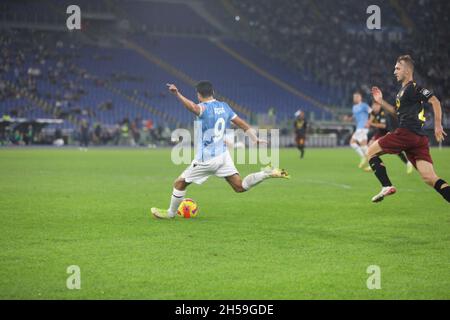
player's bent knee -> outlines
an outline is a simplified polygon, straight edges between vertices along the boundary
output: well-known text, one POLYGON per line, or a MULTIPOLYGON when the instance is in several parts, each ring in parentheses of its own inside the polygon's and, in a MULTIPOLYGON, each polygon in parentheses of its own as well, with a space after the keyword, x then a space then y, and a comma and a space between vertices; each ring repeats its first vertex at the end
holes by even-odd
POLYGON ((179 178, 176 179, 173 186, 174 188, 181 191, 181 190, 185 190, 188 184, 186 183, 184 178, 179 177, 179 178))
POLYGON ((232 186, 233 190, 237 193, 241 193, 247 191, 247 190, 243 188, 242 183, 238 184, 232 184, 232 186))
POLYGON ((367 157, 370 159, 376 156, 381 150, 377 142, 373 142, 368 148, 367 153, 367 157))

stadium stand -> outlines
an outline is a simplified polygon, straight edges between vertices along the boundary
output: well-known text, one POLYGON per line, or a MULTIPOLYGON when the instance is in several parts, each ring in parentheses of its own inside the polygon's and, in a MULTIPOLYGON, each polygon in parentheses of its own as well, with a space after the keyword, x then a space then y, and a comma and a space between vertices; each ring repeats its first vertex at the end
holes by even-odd
MULTIPOLYGON (((65 119, 63 124, 50 124, 49 128, 77 132, 81 121, 88 119, 92 127, 100 125, 116 132, 123 123, 140 128, 148 121, 160 129, 191 126, 193 117, 166 93, 165 83, 172 82, 195 101, 193 86, 197 80, 210 79, 215 85, 219 98, 228 101, 241 116, 254 123, 263 115, 276 114, 277 127, 288 123, 297 109, 302 108, 311 120, 336 121, 342 110, 350 109, 352 91, 359 87, 367 92, 371 85, 381 85, 390 99, 398 88, 392 78, 392 65, 398 55, 411 51, 418 63, 418 80, 433 90, 442 99, 444 110, 450 103, 444 90, 448 85, 449 28, 439 28, 433 23, 440 13, 449 11, 448 3, 438 2, 425 16, 422 9, 430 0, 422 0, 416 6, 405 0, 381 1, 384 33, 368 33, 365 27, 365 9, 370 1, 363 0, 356 5, 339 5, 333 1, 281 2, 274 0, 225 0, 213 4, 207 1, 122 1, 108 0, 94 1, 82 0, 77 2, 88 15, 81 32, 68 32, 65 28, 66 8, 70 0, 52 1, 5 0, 0 5, 0 113, 8 116, 30 118, 65 119), (427 42, 426 27, 437 35, 427 42), (212 14, 218 19, 214 25, 206 18, 212 14), (383 40, 383 51, 375 50, 383 40), (130 24, 122 29, 124 20, 130 24), (438 57, 431 52, 440 52, 438 57)), ((442 17, 442 23, 448 25, 448 17, 442 17)))
POLYGON ((276 109, 281 119, 287 118, 301 106, 306 110, 316 112, 318 117, 327 117, 327 112, 316 107, 309 102, 293 95, 257 73, 248 66, 228 54, 209 40, 169 37, 156 37, 154 43, 149 46, 147 38, 140 36, 135 39, 140 45, 189 75, 198 80, 209 79, 213 82, 220 92, 243 105, 253 112, 267 112, 272 106, 276 109))
POLYGON ((310 1, 306 3, 293 1, 281 3, 275 0, 250 1, 226 0, 241 17, 240 23, 234 23, 246 39, 271 56, 282 61, 291 68, 295 68, 300 73, 311 73, 317 82, 329 88, 339 96, 337 106, 348 106, 351 102, 351 91, 361 87, 366 90, 373 85, 388 86, 391 98, 397 87, 394 81, 386 81, 392 74, 392 65, 398 55, 409 52, 418 60, 418 79, 434 89, 438 95, 444 96, 444 88, 448 86, 448 65, 449 45, 444 39, 449 39, 450 28, 440 28, 433 22, 438 20, 449 26, 449 17, 442 17, 441 12, 449 12, 449 2, 434 2, 430 7, 430 1, 378 1, 382 14, 382 28, 388 32, 369 32, 366 27, 366 8, 373 3, 369 1, 361 1, 357 3, 329 1, 310 1), (430 32, 422 31, 429 27, 433 28, 433 42, 427 41, 430 32), (414 21, 416 28, 409 29, 409 25, 406 21, 414 21), (433 59, 433 52, 440 52, 439 59, 433 59), (383 51, 376 50, 383 42, 383 51), (423 14, 425 7, 434 11, 426 10, 427 14, 423 14))
POLYGON ((121 2, 117 2, 117 5, 130 16, 133 17, 133 21, 141 30, 145 30, 151 32, 167 32, 191 34, 205 34, 214 35, 220 33, 217 29, 202 18, 188 5, 184 3, 132 1, 121 2))

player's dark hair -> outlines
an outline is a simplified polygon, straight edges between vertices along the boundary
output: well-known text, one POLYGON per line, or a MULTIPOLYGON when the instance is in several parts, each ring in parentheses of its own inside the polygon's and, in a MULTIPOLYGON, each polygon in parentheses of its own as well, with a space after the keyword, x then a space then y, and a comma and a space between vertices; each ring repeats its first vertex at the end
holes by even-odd
POLYGON ((404 63, 414 71, 414 61, 410 55, 402 55, 397 58, 397 62, 403 61, 404 63))
POLYGON ((356 90, 352 93, 355 94, 359 94, 362 98, 363 95, 361 91, 360 90, 356 90))
POLYGON ((201 96, 205 98, 208 97, 213 96, 214 91, 212 83, 209 81, 203 80, 205 81, 200 81, 196 86, 196 90, 201 96))

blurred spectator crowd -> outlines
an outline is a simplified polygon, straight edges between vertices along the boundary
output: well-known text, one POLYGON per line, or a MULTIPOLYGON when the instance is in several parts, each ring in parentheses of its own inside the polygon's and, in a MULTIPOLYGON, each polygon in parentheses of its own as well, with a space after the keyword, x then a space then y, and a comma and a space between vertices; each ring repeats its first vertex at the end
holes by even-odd
MULTIPOLYGON (((89 144, 100 145, 144 145, 149 146, 164 145, 170 142, 170 129, 164 124, 155 127, 152 119, 143 119, 139 116, 131 120, 125 115, 115 123, 103 123, 97 116, 97 112, 114 112, 115 106, 111 100, 106 100, 94 105, 79 100, 89 94, 95 94, 96 88, 103 88, 108 82, 131 81, 141 81, 133 75, 115 73, 113 69, 108 77, 96 77, 77 65, 76 60, 80 55, 81 46, 75 46, 73 40, 69 46, 63 41, 59 33, 24 30, 3 29, 0 37, 0 145, 45 144, 64 138, 65 142, 81 141, 82 136, 87 134, 89 144), (65 126, 52 124, 45 127, 35 122, 36 118, 61 119, 65 120, 65 126), (19 118, 29 120, 29 124, 19 126, 12 120, 19 118), (50 137, 46 132, 51 132, 50 137)), ((109 57, 98 56, 93 59, 108 59, 109 57)), ((151 96, 150 92, 142 92, 146 96, 151 96)))
POLYGON ((448 62, 450 57, 450 19, 448 15, 450 11, 450 1, 415 0, 380 0, 376 2, 381 10, 381 26, 383 32, 367 29, 366 22, 369 15, 365 11, 372 2, 364 0, 358 1, 335 1, 331 0, 311 1, 245 0, 228 0, 242 14, 241 23, 245 23, 247 31, 246 38, 272 56, 283 61, 291 67, 297 69, 305 78, 310 77, 338 92, 342 92, 341 101, 337 101, 335 105, 342 106, 351 104, 351 92, 359 88, 368 93, 371 86, 376 85, 382 87, 391 99, 399 88, 392 75, 396 58, 403 54, 411 54, 416 62, 416 77, 423 85, 431 88, 442 100, 444 106, 450 106, 450 97, 447 90, 450 86, 450 66, 448 62))

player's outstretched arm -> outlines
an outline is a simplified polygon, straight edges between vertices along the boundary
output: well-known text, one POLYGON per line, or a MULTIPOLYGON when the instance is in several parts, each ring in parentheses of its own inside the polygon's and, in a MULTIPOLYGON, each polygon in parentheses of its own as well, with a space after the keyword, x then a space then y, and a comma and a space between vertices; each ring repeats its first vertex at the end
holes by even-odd
POLYGON ((437 141, 440 142, 444 140, 445 136, 447 136, 447 135, 443 129, 442 124, 442 113, 441 104, 439 100, 434 96, 432 96, 428 101, 432 106, 434 112, 435 132, 435 136, 437 141))
POLYGON ((235 118, 231 120, 235 125, 243 130, 249 136, 251 140, 255 143, 267 144, 267 141, 262 139, 259 139, 256 135, 255 131, 250 126, 247 122, 238 116, 235 117, 235 118))
POLYGON ((380 104, 383 109, 391 114, 395 116, 397 116, 395 107, 391 105, 383 99, 383 95, 381 90, 377 87, 372 87, 372 95, 375 102, 380 104))
POLYGON ((192 101, 182 95, 174 84, 166 84, 170 92, 176 96, 184 106, 184 107, 198 116, 200 115, 202 111, 202 107, 198 105, 192 101))

